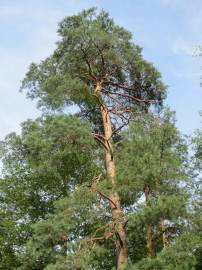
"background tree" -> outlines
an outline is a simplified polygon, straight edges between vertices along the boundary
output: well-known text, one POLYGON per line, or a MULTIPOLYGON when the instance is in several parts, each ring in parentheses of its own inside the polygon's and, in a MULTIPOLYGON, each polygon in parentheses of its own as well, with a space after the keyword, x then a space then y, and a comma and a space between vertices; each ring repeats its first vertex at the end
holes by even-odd
POLYGON ((130 253, 131 259, 136 260, 147 255, 151 257, 171 243, 183 230, 186 223, 187 213, 187 208, 188 190, 186 191, 188 177, 187 173, 187 157, 186 144, 177 130, 174 124, 172 113, 166 111, 160 118, 156 116, 146 115, 137 120, 132 122, 129 127, 124 133, 124 145, 118 143, 117 149, 118 153, 118 184, 125 207, 135 209, 129 215, 128 227, 131 250, 130 253), (137 259, 132 248, 138 244, 139 248, 142 244, 146 248, 140 249, 142 253, 137 259), (136 230, 140 238, 134 237, 136 230))
MULTIPOLYGON (((117 183, 117 188, 121 196, 121 201, 125 215, 124 225, 128 236, 129 258, 131 263, 136 263, 137 269, 150 269, 151 265, 157 267, 160 260, 165 260, 162 254, 170 254, 174 243, 179 236, 187 230, 188 215, 187 210, 187 193, 185 187, 182 187, 182 182, 186 183, 186 145, 175 127, 170 113, 166 113, 163 118, 146 115, 131 123, 128 129, 121 133, 125 145, 118 141, 116 148, 118 174, 117 183), (145 185, 151 191, 145 205, 145 185), (163 233, 166 240, 166 248, 162 238, 163 233), (150 225, 151 233, 148 239, 148 229, 150 225), (144 258, 153 255, 151 260, 144 258), (162 231, 162 220, 164 224, 164 231, 162 231)), ((27 246, 27 253, 24 259, 23 269, 46 269, 111 269, 115 264, 115 255, 112 241, 116 238, 114 225, 111 220, 110 213, 104 198, 111 187, 98 181, 96 185, 97 193, 104 190, 98 195, 90 190, 91 183, 79 185, 76 190, 71 192, 71 196, 56 203, 54 213, 48 216, 34 226, 34 234, 27 246), (104 208, 107 213, 102 213, 104 208)), ((164 261, 160 264, 162 268, 166 265, 164 261)), ((174 252, 178 246, 173 247, 174 252)))
MULTIPOLYGON (((130 269, 134 270, 139 269, 149 269, 147 270, 156 269, 164 269, 168 270, 172 269, 176 269, 180 270, 185 269, 201 269, 201 253, 202 247, 201 245, 202 241, 201 230, 202 226, 201 221, 201 182, 200 178, 201 162, 201 132, 197 131, 192 143, 194 156, 193 154, 194 167, 192 169, 189 165, 189 171, 191 172, 190 177, 193 177, 188 184, 189 192, 189 198, 187 206, 185 215, 183 214, 182 209, 176 206, 181 206, 181 202, 175 200, 169 203, 169 207, 178 217, 179 213, 184 222, 180 224, 181 230, 176 234, 172 235, 174 241, 171 241, 168 246, 161 251, 157 253, 155 257, 148 257, 138 261, 130 269)), ((182 190, 183 185, 180 185, 180 189, 182 190)), ((163 212, 167 211, 164 206, 163 212)), ((140 222, 141 218, 136 218, 140 222)), ((176 222, 174 225, 173 222, 171 224, 176 226, 176 222)), ((169 190, 167 187, 165 191, 169 190)), ((181 195, 180 197, 182 200, 183 198, 181 195)), ((133 226, 135 223, 133 221, 133 226)), ((148 213, 151 215, 151 212, 148 213)), ((148 217, 145 219, 148 220, 148 217)))
POLYGON ((3 164, 3 176, 0 184, 1 190, 1 210, 7 218, 3 221, 1 235, 14 254, 23 252, 25 243, 32 233, 32 224, 44 218, 49 213, 53 213, 54 207, 54 202, 59 199, 68 197, 69 193, 76 188, 77 185, 89 181, 98 170, 96 165, 94 156, 95 152, 93 142, 89 133, 89 126, 87 122, 81 121, 76 117, 61 115, 56 116, 49 116, 40 118, 35 121, 29 120, 22 124, 22 134, 18 135, 14 133, 8 135, 5 140, 1 142, 1 152, 3 164), (8 223, 8 229, 4 226, 8 223))
POLYGON ((19 246, 19 244, 23 242, 23 235, 20 231, 18 226, 16 226, 15 219, 15 214, 7 210, 1 205, 0 216, 0 269, 3 270, 10 270, 20 265, 19 255, 20 251, 15 247, 19 246))

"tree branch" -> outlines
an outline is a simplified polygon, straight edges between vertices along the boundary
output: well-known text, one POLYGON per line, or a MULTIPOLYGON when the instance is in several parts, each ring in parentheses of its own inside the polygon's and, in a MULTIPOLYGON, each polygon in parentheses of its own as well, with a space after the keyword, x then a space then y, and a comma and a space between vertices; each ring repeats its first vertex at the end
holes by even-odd
POLYGON ((87 239, 88 242, 99 241, 106 240, 112 237, 114 234, 113 232, 109 232, 109 233, 103 236, 99 237, 95 237, 91 238, 88 240, 87 239))
POLYGON ((91 65, 88 59, 87 54, 83 48, 81 44, 81 50, 83 53, 84 58, 88 67, 89 74, 94 81, 96 80, 96 78, 93 74, 92 72, 91 65))
POLYGON ((128 94, 117 92, 105 89, 106 88, 102 88, 103 91, 108 93, 111 94, 117 95, 131 99, 135 100, 135 101, 148 103, 151 102, 156 102, 155 100, 151 100, 141 99, 135 97, 128 94))
POLYGON ((134 88, 123 85, 120 84, 115 82, 109 81, 103 81, 104 84, 107 84, 118 87, 119 88, 126 90, 132 91, 136 90, 134 88))
POLYGON ((94 138, 100 143, 103 145, 106 150, 108 150, 108 149, 104 142, 98 135, 99 134, 93 134, 94 138))
POLYGON ((112 199, 111 199, 106 195, 100 191, 99 190, 98 191, 96 187, 98 182, 100 181, 101 175, 100 173, 100 175, 94 178, 94 180, 91 185, 87 186, 90 187, 92 191, 96 192, 98 194, 102 197, 106 199, 112 204, 114 205, 115 209, 117 209, 117 207, 115 203, 114 203, 112 199))

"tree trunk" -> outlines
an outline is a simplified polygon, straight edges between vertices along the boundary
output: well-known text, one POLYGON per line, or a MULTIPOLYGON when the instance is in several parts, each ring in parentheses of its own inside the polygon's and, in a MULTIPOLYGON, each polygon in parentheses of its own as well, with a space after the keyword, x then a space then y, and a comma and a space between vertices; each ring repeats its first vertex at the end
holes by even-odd
MULTIPOLYGON (((150 224, 148 224, 146 228, 146 242, 147 252, 147 256, 152 257, 154 255, 153 246, 153 234, 152 225, 150 224)), ((146 204, 149 207, 151 207, 149 200, 149 188, 146 184, 144 191, 145 192, 146 204)))
POLYGON ((154 253, 153 252, 153 241, 152 237, 153 239, 153 234, 152 227, 151 225, 147 225, 146 232, 146 240, 147 238, 146 242, 147 240, 146 244, 147 250, 147 255, 148 257, 152 257, 154 253))
POLYGON ((165 230, 166 228, 165 223, 163 218, 160 218, 159 226, 161 231, 161 238, 162 246, 164 249, 167 245, 167 238, 165 230))
MULTIPOLYGON (((123 223, 122 224, 123 218, 123 213, 120 202, 120 198, 119 194, 116 190, 116 170, 115 163, 113 155, 113 147, 110 141, 112 136, 112 125, 109 113, 107 108, 104 104, 100 102, 100 110, 102 118, 104 133, 103 141, 105 148, 105 157, 106 171, 108 179, 111 183, 113 187, 113 190, 109 196, 109 197, 113 203, 110 203, 110 207, 112 211, 112 218, 114 223, 116 240, 117 269, 122 265, 127 262, 127 255, 128 257, 127 247, 126 232, 123 223)), ((95 94, 101 92, 101 85, 98 84, 95 90, 95 94)))
MULTIPOLYGON (((161 217, 160 216, 159 225, 161 236, 161 240, 162 248, 164 249, 167 245, 168 242, 166 232, 165 233, 166 228, 164 219, 161 217)), ((157 190, 157 198, 159 198, 160 194, 159 190, 158 192, 157 190)))

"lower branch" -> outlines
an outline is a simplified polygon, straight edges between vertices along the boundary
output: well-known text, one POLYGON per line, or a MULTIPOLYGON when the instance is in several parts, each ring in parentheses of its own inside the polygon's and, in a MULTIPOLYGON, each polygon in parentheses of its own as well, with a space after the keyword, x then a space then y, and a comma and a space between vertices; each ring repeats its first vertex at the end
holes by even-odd
POLYGON ((107 240, 113 236, 115 234, 113 232, 109 232, 109 233, 103 236, 99 237, 94 237, 89 239, 88 242, 101 241, 107 240))

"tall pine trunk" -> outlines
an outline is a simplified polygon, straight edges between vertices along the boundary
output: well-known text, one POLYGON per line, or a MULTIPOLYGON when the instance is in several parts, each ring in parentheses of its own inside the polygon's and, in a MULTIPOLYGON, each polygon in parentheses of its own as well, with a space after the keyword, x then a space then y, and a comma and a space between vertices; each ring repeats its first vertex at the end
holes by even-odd
MULTIPOLYGON (((108 179, 111 183, 113 187, 111 194, 109 194, 109 198, 114 203, 110 203, 110 207, 112 211, 112 218, 114 223, 116 240, 116 247, 117 265, 117 269, 122 265, 127 262, 128 252, 127 247, 126 232, 123 223, 123 213, 120 202, 120 196, 116 189, 116 169, 115 162, 113 154, 113 147, 111 142, 112 134, 112 125, 110 116, 107 107, 102 102, 100 105, 100 109, 103 125, 104 133, 103 142, 105 146, 105 157, 106 171, 108 179)), ((95 92, 100 92, 102 87, 98 84, 96 88, 95 92)))

